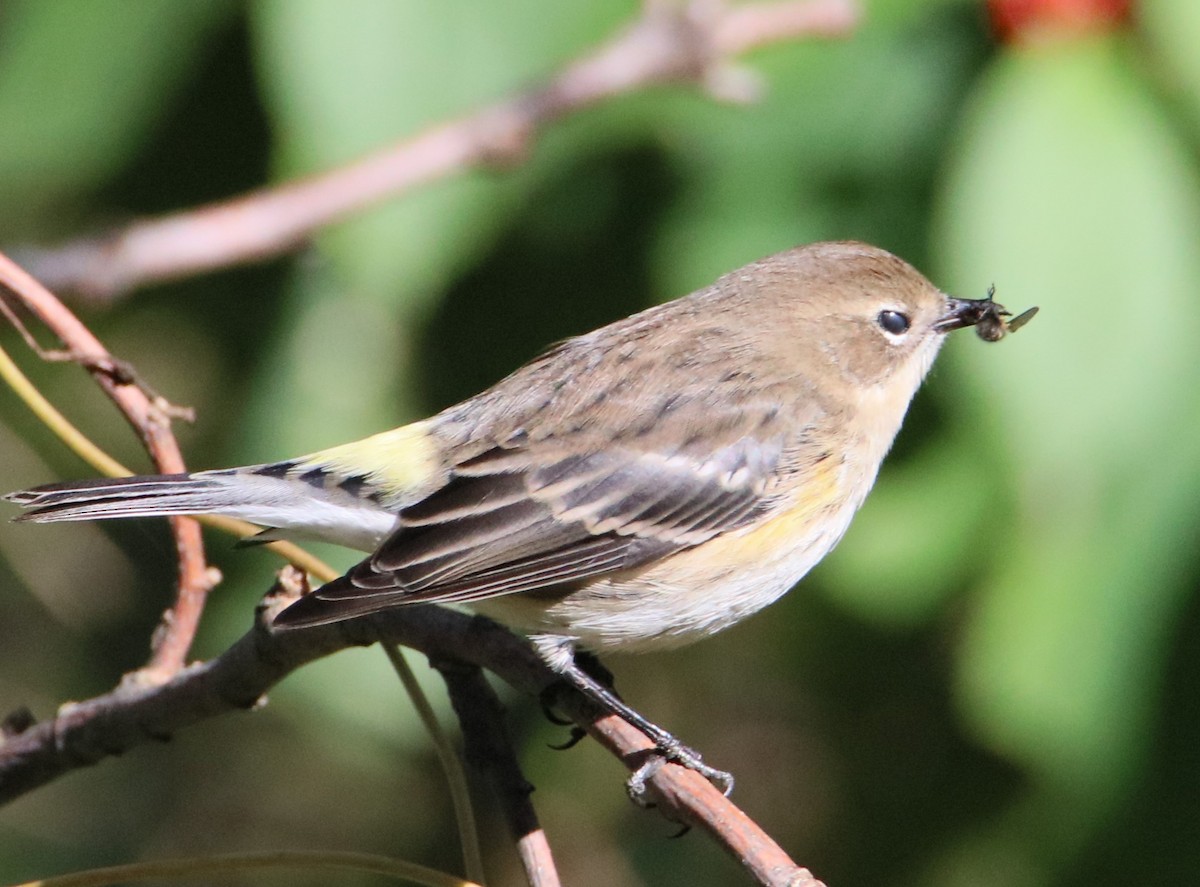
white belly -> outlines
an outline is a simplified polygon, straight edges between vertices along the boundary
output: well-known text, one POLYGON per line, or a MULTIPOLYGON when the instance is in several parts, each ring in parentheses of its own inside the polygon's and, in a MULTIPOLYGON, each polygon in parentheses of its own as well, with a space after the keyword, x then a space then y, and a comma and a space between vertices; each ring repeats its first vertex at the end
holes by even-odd
POLYGON ((730 534, 636 572, 594 583, 555 601, 526 595, 493 598, 472 605, 477 611, 530 635, 549 635, 573 639, 582 647, 598 653, 613 651, 636 652, 681 646, 727 628, 772 603, 794 586, 840 539, 855 509, 847 508, 844 520, 829 521, 827 530, 795 547, 761 546, 742 534, 730 534))

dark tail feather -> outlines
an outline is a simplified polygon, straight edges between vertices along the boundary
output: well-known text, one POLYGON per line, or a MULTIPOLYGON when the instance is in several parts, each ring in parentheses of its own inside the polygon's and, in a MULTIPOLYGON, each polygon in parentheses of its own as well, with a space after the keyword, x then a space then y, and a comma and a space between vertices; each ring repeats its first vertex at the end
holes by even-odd
POLYGON ((329 624, 375 613, 404 603, 404 592, 395 592, 388 594, 364 594, 352 585, 348 576, 343 576, 302 597, 275 617, 273 624, 277 627, 287 629, 308 627, 329 624))
POLYGON ((4 499, 30 509, 17 517, 18 521, 48 522, 108 517, 129 517, 202 512, 226 503, 228 487, 211 478, 200 475, 176 474, 166 475, 97 479, 50 484, 6 495, 4 499))
POLYGON ((29 509, 15 520, 37 522, 186 515, 220 514, 273 528, 255 542, 272 541, 287 535, 318 539, 369 551, 395 526, 395 516, 370 498, 359 498, 339 488, 330 488, 287 476, 288 462, 181 474, 90 480, 50 484, 2 497, 29 509))

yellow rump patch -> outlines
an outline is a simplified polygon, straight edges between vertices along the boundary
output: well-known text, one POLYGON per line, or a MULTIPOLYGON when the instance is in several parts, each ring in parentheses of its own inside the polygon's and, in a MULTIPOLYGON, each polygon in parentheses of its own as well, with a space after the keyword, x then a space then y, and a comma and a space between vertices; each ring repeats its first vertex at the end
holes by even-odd
POLYGON ((386 495, 399 495, 425 486, 439 467, 439 453, 436 441, 429 433, 429 422, 422 421, 312 454, 299 461, 298 467, 321 468, 345 476, 363 475, 386 495))

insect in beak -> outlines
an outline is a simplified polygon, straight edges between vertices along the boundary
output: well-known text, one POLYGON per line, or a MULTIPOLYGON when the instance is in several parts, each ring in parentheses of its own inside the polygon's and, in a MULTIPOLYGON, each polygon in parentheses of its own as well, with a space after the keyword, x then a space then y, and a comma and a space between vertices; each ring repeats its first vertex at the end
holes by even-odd
POLYGON ((971 326, 975 327, 977 335, 985 341, 995 342, 1026 325, 1039 310, 1036 306, 1009 320, 1012 315, 1003 305, 994 301, 995 285, 989 287, 985 298, 976 300, 951 298, 947 300, 947 311, 935 324, 934 329, 940 332, 946 332, 971 326))

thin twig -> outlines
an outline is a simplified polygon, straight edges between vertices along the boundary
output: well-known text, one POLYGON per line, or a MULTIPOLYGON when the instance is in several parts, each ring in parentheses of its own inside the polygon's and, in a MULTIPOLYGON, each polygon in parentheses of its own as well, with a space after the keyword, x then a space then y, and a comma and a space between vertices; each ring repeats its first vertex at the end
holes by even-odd
POLYGON ((237 198, 170 215, 138 221, 107 236, 72 241, 55 248, 22 250, 21 260, 54 289, 76 291, 100 300, 110 299, 139 286, 272 257, 296 248, 318 229, 409 190, 480 166, 512 165, 527 156, 539 131, 548 124, 592 105, 659 84, 697 83, 721 99, 747 100, 755 97, 731 59, 752 49, 797 38, 842 36, 854 29, 859 15, 855 0, 797 0, 731 5, 713 0, 647 3, 641 16, 591 54, 565 67, 547 82, 465 116, 435 126, 339 168, 237 198))
POLYGON ((504 707, 479 666, 444 657, 431 657, 430 662, 446 682, 451 702, 462 728, 464 740, 464 756, 469 764, 484 774, 491 783, 514 841, 530 887, 560 887, 560 881, 545 833, 539 823, 531 798, 533 786, 525 779, 506 727, 504 707))
POLYGON ((483 854, 479 843, 477 825, 465 772, 451 740, 442 727, 433 708, 398 646, 386 640, 381 640, 381 645, 412 702, 416 711, 432 741, 434 748, 446 777, 462 846, 465 874, 473 881, 484 882, 483 854))
MULTIPOLYGON (((702 776, 694 771, 673 765, 663 767, 648 783, 659 807, 669 812, 670 818, 711 835, 762 884, 772 887, 825 887, 807 869, 799 867, 767 833, 702 776)), ((624 761, 631 771, 638 769, 655 749, 651 740, 631 725, 614 715, 607 715, 588 726, 588 731, 606 748, 624 761)), ((578 723, 582 716, 578 700, 566 704, 560 699, 555 702, 578 723)), ((587 707, 591 702, 582 700, 587 707)))
MULTIPOLYGON (((253 707, 267 690, 296 668, 347 647, 371 645, 381 637, 433 656, 449 656, 477 664, 536 699, 557 679, 524 641, 485 619, 433 606, 396 609, 376 616, 297 631, 276 632, 269 627, 273 614, 293 599, 285 595, 262 608, 255 627, 214 660, 187 666, 162 685, 126 683, 109 693, 62 708, 54 719, 36 724, 0 744, 0 805, 70 772, 225 712, 253 707)), ((696 773, 668 764, 655 773, 649 783, 663 813, 713 837, 761 883, 777 887, 820 887, 807 870, 796 865, 760 827, 696 773)), ((597 721, 590 702, 572 691, 557 695, 555 704, 634 769, 649 751, 650 740, 623 722, 610 716, 597 721)))
POLYGON ((124 476, 132 473, 100 448, 86 436, 44 397, 4 349, 0 346, 0 377, 30 409, 42 424, 52 431, 69 449, 98 471, 109 476, 124 476))
POLYGON ((192 408, 171 404, 148 384, 132 364, 109 355, 101 356, 64 349, 44 349, 14 310, 8 304, 4 293, 0 291, 0 312, 18 332, 28 347, 43 361, 75 363, 90 371, 103 372, 118 384, 135 385, 141 389, 152 403, 170 418, 195 422, 195 412, 192 408))
MULTIPOLYGON (((464 773, 449 740, 438 725, 428 702, 400 653, 389 645, 384 645, 409 695, 429 731, 432 742, 439 755, 458 817, 468 876, 477 882, 482 880, 482 859, 464 773)), ((34 414, 74 452, 102 473, 111 476, 129 476, 131 472, 93 443, 44 397, 6 352, 0 347, 0 377, 29 407, 34 414)), ((288 541, 274 541, 266 546, 323 582, 332 581, 339 574, 323 562, 288 541)), ((199 515, 194 520, 242 538, 254 535, 259 528, 246 522, 218 515, 199 515)), ((153 661, 144 669, 127 677, 127 682, 156 683, 179 669, 182 661, 168 669, 153 661)), ((0 298, 4 315, 16 326, 32 349, 44 358, 45 354, 25 327, 0 298)), ((215 586, 220 577, 215 567, 206 570, 207 590, 215 586)), ((167 611, 158 630, 160 634, 172 626, 172 611, 167 611)), ((139 384, 144 394, 149 390, 135 381, 135 373, 123 384, 139 384)), ((155 650, 163 647, 156 634, 155 650)))
POLYGON ((184 876, 245 874, 249 872, 268 872, 301 868, 308 872, 348 871, 389 876, 429 887, 483 887, 477 883, 460 879, 410 862, 372 854, 339 851, 271 851, 258 853, 222 854, 150 861, 88 870, 17 885, 13 887, 100 887, 140 880, 178 879, 184 876))
MULTIPOLYGON (((6 256, 0 253, 0 286, 8 289, 63 342, 71 353, 89 356, 84 366, 119 409, 141 438, 159 472, 168 474, 186 471, 181 452, 172 432, 168 413, 141 388, 130 380, 119 378, 107 368, 120 365, 88 328, 45 287, 6 256)), ((154 639, 152 653, 144 675, 169 676, 184 666, 214 575, 207 566, 199 524, 192 518, 172 517, 170 522, 179 560, 179 577, 175 602, 165 614, 154 639)))
MULTIPOLYGON (((130 476, 132 472, 105 452, 86 436, 46 399, 4 350, 0 347, 0 376, 46 427, 50 430, 74 453, 101 474, 112 477, 130 476)), ((273 541, 263 546, 295 566, 323 581, 331 581, 339 574, 319 559, 292 543, 284 541, 273 541)), ((216 515, 198 515, 195 519, 202 524, 240 538, 252 537, 260 531, 260 527, 237 519, 216 515)))

